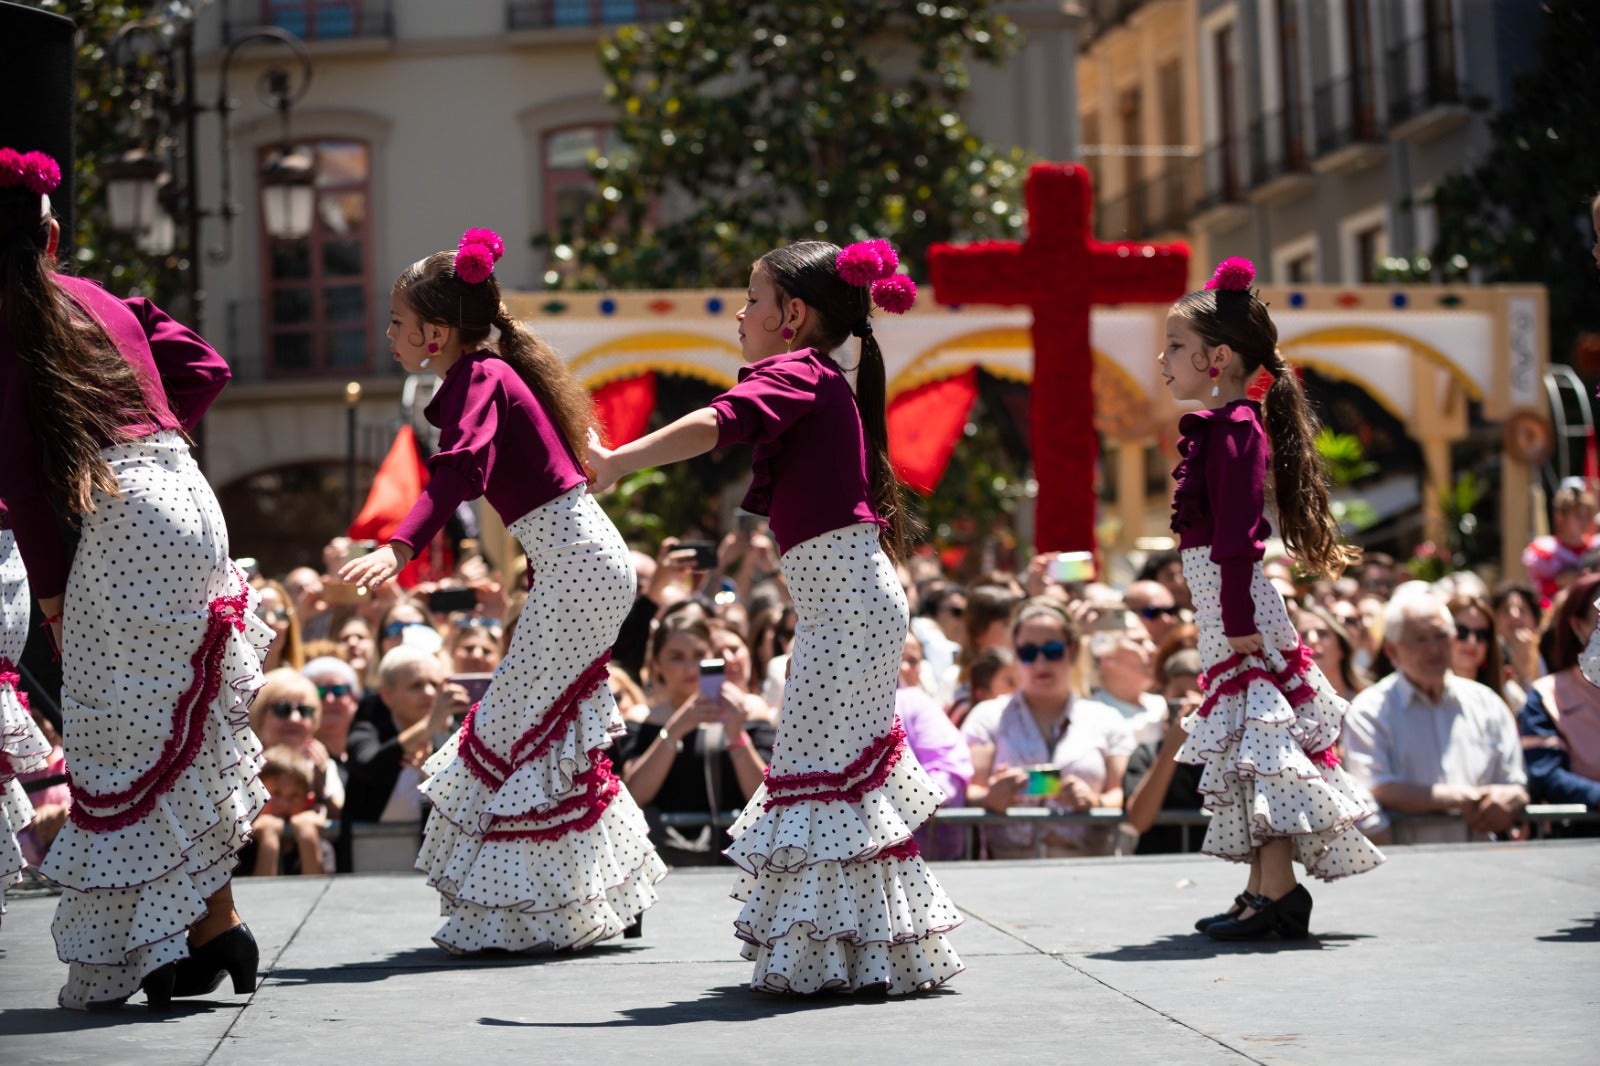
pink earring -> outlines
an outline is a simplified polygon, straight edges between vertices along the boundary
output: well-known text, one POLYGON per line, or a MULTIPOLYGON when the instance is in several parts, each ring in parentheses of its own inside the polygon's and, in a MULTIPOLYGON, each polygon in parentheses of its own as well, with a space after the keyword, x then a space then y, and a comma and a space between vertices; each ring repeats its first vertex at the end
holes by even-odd
POLYGON ((1211 392, 1211 396, 1215 398, 1219 396, 1219 385, 1216 380, 1220 377, 1220 371, 1217 367, 1213 366, 1208 369, 1208 375, 1214 382, 1211 392))
POLYGON ((780 334, 783 339, 788 340, 792 339, 794 336, 794 330, 791 328, 786 326, 781 329, 780 334))
MULTIPOLYGON (((426 345, 427 351, 431 354, 437 354, 439 347, 437 343, 430 342, 426 345)), ((1214 371, 1212 376, 1215 376, 1214 371)))

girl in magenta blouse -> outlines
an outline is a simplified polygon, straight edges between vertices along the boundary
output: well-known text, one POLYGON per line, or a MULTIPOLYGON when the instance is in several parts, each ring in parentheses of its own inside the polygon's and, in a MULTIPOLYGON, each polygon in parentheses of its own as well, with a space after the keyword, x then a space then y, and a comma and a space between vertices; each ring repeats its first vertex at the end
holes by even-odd
POLYGON ((190 456, 186 439, 230 376, 225 363, 203 340, 144 299, 118 299, 91 282, 54 271, 60 231, 48 204, 60 172, 48 156, 0 150, 0 495, 28 575, 62 659, 62 739, 74 795, 69 820, 51 846, 41 871, 64 889, 52 927, 59 957, 71 965, 58 1002, 76 1009, 116 1006, 142 986, 153 1009, 166 1008, 172 996, 209 992, 229 973, 239 993, 255 988, 257 947, 232 904, 230 872, 266 795, 257 779, 261 753, 242 710, 260 681, 260 657, 272 635, 253 614, 253 594, 229 559, 225 524, 212 491, 190 456), (60 540, 59 522, 81 531, 76 553, 69 559, 60 540))
POLYGON ((1307 936, 1312 897, 1295 879, 1293 861, 1300 861, 1313 876, 1329 880, 1370 869, 1383 859, 1353 825, 1366 814, 1365 804, 1339 765, 1335 744, 1346 707, 1317 668, 1260 564, 1271 528, 1264 513, 1269 468, 1283 541, 1306 570, 1335 575, 1358 554, 1340 543, 1314 441, 1317 429, 1296 375, 1277 349, 1277 331, 1263 303, 1250 291, 1254 268, 1244 259, 1227 259, 1204 289, 1179 300, 1169 312, 1160 370, 1176 400, 1200 402, 1205 408, 1182 416, 1172 519, 1199 625, 1205 700, 1185 724, 1190 734, 1177 759, 1205 766, 1199 788, 1212 815, 1202 851, 1251 865, 1246 888, 1227 912, 1197 922, 1197 928, 1220 940, 1307 936), (1261 371, 1271 375, 1264 410, 1246 396, 1261 371))
MULTIPOLYGON (((483 696, 423 767, 431 810, 417 864, 440 894, 446 922, 433 939, 449 952, 575 950, 631 930, 656 897, 653 887, 667 872, 650 843, 644 816, 613 775, 606 750, 626 729, 605 679, 611 645, 634 600, 635 577, 627 545, 591 496, 579 458, 592 422, 591 402, 564 362, 506 310, 492 269, 504 246, 492 230, 467 230, 455 252, 438 252, 405 270, 392 288, 389 336, 396 360, 412 374, 429 369, 441 380, 424 414, 440 431, 439 451, 429 461, 430 483, 387 544, 344 567, 341 578, 371 588, 389 579, 433 537, 462 502, 484 497, 527 552, 529 590, 523 620, 483 696)), ((425 718, 399 734, 397 744, 426 744, 433 723, 425 718)))
POLYGON ((743 507, 768 516, 798 620, 779 730, 768 774, 733 827, 728 857, 744 871, 733 894, 746 902, 734 925, 757 990, 800 993, 882 986, 895 995, 930 988, 959 972, 960 962, 944 937, 961 919, 921 858, 912 835, 945 795, 906 753, 905 731, 894 715, 898 673, 909 617, 890 555, 904 553, 908 523, 887 449, 884 363, 869 318, 873 305, 895 312, 909 309, 916 287, 896 272, 898 258, 886 242, 872 240, 846 248, 806 241, 769 252, 752 269, 746 305, 737 317, 743 358, 738 384, 705 407, 646 437, 612 450, 590 444, 593 484, 602 489, 633 470, 680 460, 738 442, 753 445, 753 478, 743 507), (853 336, 860 339, 859 358, 848 358, 843 346, 853 336))

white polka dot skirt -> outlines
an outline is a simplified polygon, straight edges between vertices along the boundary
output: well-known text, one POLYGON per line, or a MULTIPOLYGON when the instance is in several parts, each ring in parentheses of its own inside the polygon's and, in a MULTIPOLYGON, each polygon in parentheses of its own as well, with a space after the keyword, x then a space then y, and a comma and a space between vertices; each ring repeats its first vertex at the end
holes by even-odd
POLYGON ((751 987, 759 991, 806 994, 881 986, 897 996, 933 988, 961 972, 962 964, 944 936, 963 920, 919 854, 911 834, 933 814, 943 797, 908 749, 894 710, 899 663, 908 623, 907 603, 891 563, 879 546, 877 525, 859 524, 832 531, 790 548, 780 560, 798 618, 779 731, 768 776, 730 831, 735 839, 725 853, 742 870, 732 895, 745 903, 734 925, 745 958, 756 963, 751 987))
POLYGON ((424 766, 430 776, 421 789, 433 805, 417 865, 440 895, 445 922, 433 940, 452 954, 497 949, 530 952, 583 948, 619 934, 658 898, 653 887, 668 871, 650 843, 644 816, 615 775, 604 751, 626 729, 605 680, 609 649, 634 600, 635 578, 628 549, 608 517, 581 486, 520 518, 509 527, 527 552, 533 583, 511 646, 467 723, 424 766))
POLYGON ((27 639, 30 620, 29 589, 25 570, 11 532, 0 528, 0 915, 4 914, 4 888, 18 881, 25 862, 16 834, 31 822, 35 812, 16 775, 42 769, 48 762, 50 747, 30 716, 17 669, 27 639))
POLYGON ((1241 863, 1250 861, 1255 850, 1271 839, 1291 838, 1297 859, 1312 876, 1329 881, 1370 870, 1384 861, 1381 853, 1355 826, 1371 813, 1371 804, 1339 765, 1336 745, 1347 704, 1337 696, 1297 637, 1282 597, 1256 564, 1251 586, 1257 626, 1266 644, 1263 653, 1246 656, 1232 652, 1222 626, 1220 567, 1210 559, 1208 546, 1183 551, 1183 568, 1195 607, 1204 674, 1202 705, 1184 722, 1188 735, 1177 760, 1204 766, 1199 787, 1211 817, 1201 851, 1241 863))
POLYGON ((166 432, 106 449, 121 495, 96 495, 69 573, 63 624, 63 743, 74 794, 70 820, 50 849, 41 871, 64 888, 52 928, 59 957, 72 965, 59 1002, 72 1009, 127 997, 151 970, 187 955, 185 930, 205 913, 205 900, 229 882, 237 855, 268 795, 258 780, 262 748, 248 726, 248 704, 262 681, 260 661, 274 634, 254 613, 254 594, 229 558, 226 527, 214 496, 178 433, 166 432))

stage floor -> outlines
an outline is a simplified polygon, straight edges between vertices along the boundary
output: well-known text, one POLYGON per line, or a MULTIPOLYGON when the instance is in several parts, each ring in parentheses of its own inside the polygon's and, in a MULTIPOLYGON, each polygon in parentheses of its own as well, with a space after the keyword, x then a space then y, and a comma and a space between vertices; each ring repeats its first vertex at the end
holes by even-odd
POLYGON ((1240 868, 1198 857, 943 865, 936 871, 970 920, 951 936, 968 969, 937 993, 900 1001, 876 997, 779 998, 752 993, 729 928, 737 909, 726 870, 678 871, 662 885, 662 902, 647 915, 645 937, 565 957, 451 960, 432 945, 436 899, 420 880, 402 876, 237 881, 239 903, 261 944, 264 978, 255 996, 186 1001, 168 1016, 133 1005, 109 1014, 67 1013, 53 1004, 66 968, 56 961, 49 931, 53 897, 13 897, 0 937, 0 1063, 220 1064, 555 1063, 985 1063, 1365 1063, 1594 1062, 1600 1024, 1600 843, 1547 844, 1396 849, 1377 872, 1314 890, 1313 939, 1299 944, 1228 946, 1189 931, 1193 918, 1221 907, 1240 886, 1240 868))

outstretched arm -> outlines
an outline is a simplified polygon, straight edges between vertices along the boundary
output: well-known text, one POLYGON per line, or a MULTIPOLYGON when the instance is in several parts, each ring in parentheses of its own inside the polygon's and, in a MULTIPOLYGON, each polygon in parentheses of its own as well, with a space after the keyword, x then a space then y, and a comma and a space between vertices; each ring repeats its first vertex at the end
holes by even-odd
POLYGON ((706 407, 694 411, 663 428, 613 450, 605 448, 592 438, 588 450, 588 463, 591 489, 596 492, 607 490, 622 477, 640 469, 670 464, 706 453, 716 446, 719 436, 717 413, 712 408, 706 407))

